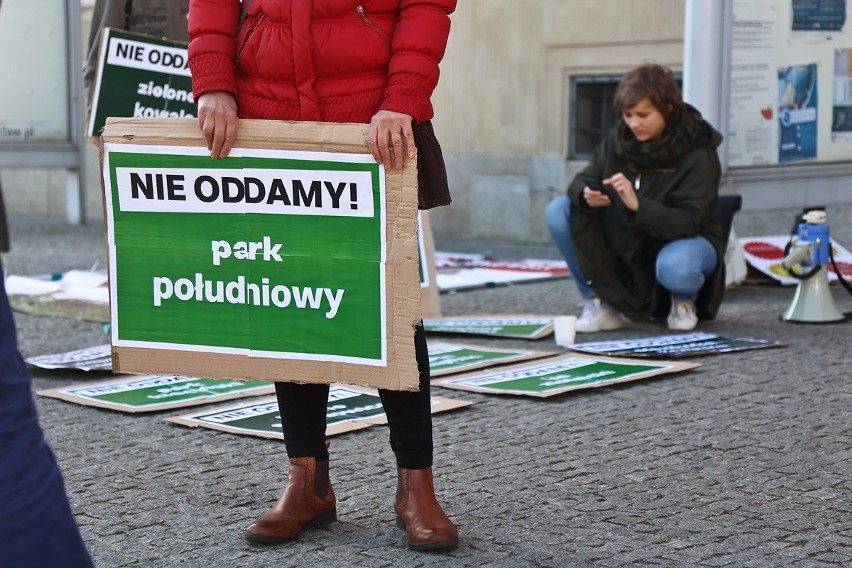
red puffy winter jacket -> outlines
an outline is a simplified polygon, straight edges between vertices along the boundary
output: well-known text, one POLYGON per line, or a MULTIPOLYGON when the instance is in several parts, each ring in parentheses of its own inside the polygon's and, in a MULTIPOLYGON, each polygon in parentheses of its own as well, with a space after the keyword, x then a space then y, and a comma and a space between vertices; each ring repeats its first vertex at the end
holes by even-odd
POLYGON ((431 95, 438 81, 440 61, 444 54, 450 26, 449 14, 455 10, 456 0, 254 0, 237 38, 235 34, 241 9, 240 0, 191 0, 189 16, 189 60, 196 99, 205 92, 223 90, 236 95, 239 117, 246 118, 368 123, 379 109, 410 114, 418 123, 432 118, 431 95))

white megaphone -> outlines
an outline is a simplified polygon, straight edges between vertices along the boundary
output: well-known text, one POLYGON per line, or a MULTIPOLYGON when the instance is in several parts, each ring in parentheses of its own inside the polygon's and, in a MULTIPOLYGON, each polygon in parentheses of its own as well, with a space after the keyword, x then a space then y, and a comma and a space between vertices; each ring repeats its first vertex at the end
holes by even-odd
POLYGON ((798 225, 798 236, 791 239, 788 255, 782 261, 782 266, 799 281, 792 303, 780 318, 784 321, 802 323, 827 323, 845 321, 845 316, 836 307, 831 294, 826 266, 829 260, 831 244, 826 212, 822 210, 812 210, 804 214, 802 218, 804 222, 798 225), (796 265, 809 269, 805 274, 799 274, 792 269, 796 265))

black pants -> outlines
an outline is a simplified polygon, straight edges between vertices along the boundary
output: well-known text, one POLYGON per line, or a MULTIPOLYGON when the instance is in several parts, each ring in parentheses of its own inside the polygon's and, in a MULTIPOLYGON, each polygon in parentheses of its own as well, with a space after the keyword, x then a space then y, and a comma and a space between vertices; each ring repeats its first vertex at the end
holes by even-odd
MULTIPOLYGON (((390 430, 390 443, 399 468, 418 469, 432 466, 432 430, 430 400, 430 374, 427 344, 423 325, 415 327, 415 351, 419 374, 419 392, 378 389, 390 430)), ((275 385, 288 457, 313 457, 320 460, 328 458, 325 442, 326 418, 329 389, 328 384, 301 384, 278 381, 275 385)))

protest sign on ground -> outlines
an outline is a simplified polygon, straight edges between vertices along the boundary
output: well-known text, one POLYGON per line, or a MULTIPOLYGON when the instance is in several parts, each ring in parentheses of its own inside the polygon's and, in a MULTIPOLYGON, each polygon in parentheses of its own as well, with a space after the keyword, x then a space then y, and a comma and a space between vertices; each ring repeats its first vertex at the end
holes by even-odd
MULTIPOLYGON (((785 250, 790 242, 791 236, 762 236, 758 237, 740 237, 747 263, 764 275, 782 284, 790 285, 798 284, 799 280, 791 276, 788 270, 783 267, 781 262, 785 257, 785 250)), ((852 279, 852 253, 833 239, 831 240, 832 252, 838 269, 846 280, 852 279)), ((838 279, 834 266, 830 263, 826 266, 828 279, 831 283, 838 279)), ((807 272, 807 266, 801 272, 807 272)))
POLYGON ((500 349, 482 346, 435 342, 429 342, 429 359, 431 376, 435 377, 466 372, 476 369, 553 356, 555 353, 541 351, 500 349))
POLYGON ((567 278, 570 274, 563 260, 513 258, 494 258, 479 254, 436 251, 435 258, 438 273, 437 282, 441 292, 507 285, 517 283, 542 281, 557 278, 567 278))
POLYGON ((25 362, 32 366, 44 369, 77 369, 85 371, 112 371, 111 344, 102 345, 55 354, 49 354, 26 358, 25 362))
POLYGON ((436 386, 468 391, 491 394, 523 395, 544 398, 575 390, 600 387, 688 370, 699 366, 693 363, 621 359, 580 355, 564 355, 558 357, 445 378, 433 382, 436 386))
POLYGON ((131 413, 150 412, 217 402, 243 397, 269 394, 274 388, 271 382, 256 382, 163 375, 149 375, 151 376, 118 377, 111 380, 38 391, 39 395, 84 405, 131 413))
POLYGON ((421 318, 418 271, 416 163, 407 159, 404 169, 387 171, 373 159, 366 145, 366 125, 241 120, 236 146, 228 158, 213 161, 194 119, 109 119, 105 128, 103 168, 108 243, 113 364, 117 372, 166 373, 210 377, 355 384, 402 390, 417 390, 418 379, 412 329, 421 318))
POLYGON ((772 347, 783 347, 784 343, 762 339, 748 338, 726 338, 713 334, 701 332, 669 335, 636 339, 577 343, 571 346, 572 350, 583 352, 614 356, 675 358, 726 353, 772 347))
POLYGON ((513 338, 532 339, 539 339, 553 333, 553 318, 549 316, 519 315, 493 315, 491 316, 463 316, 436 318, 424 318, 424 325, 427 332, 478 335, 513 338))
MULTIPOLYGON (((281 420, 276 397, 268 397, 165 419, 169 421, 186 426, 207 428, 237 434, 277 439, 283 439, 281 420)), ((327 408, 327 426, 326 435, 330 436, 361 429, 378 424, 385 424, 387 420, 377 391, 355 386, 331 385, 327 408)), ((466 401, 432 396, 431 401, 431 413, 436 413, 466 407, 473 403, 466 401)))

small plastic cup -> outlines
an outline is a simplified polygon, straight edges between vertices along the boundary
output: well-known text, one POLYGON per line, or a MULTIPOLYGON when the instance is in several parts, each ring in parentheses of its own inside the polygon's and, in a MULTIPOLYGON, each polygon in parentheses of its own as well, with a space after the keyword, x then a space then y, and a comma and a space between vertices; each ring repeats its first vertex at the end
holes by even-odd
POLYGON ((570 346, 574 344, 575 340, 575 326, 577 318, 574 316, 558 316, 553 318, 555 341, 559 346, 570 346))

